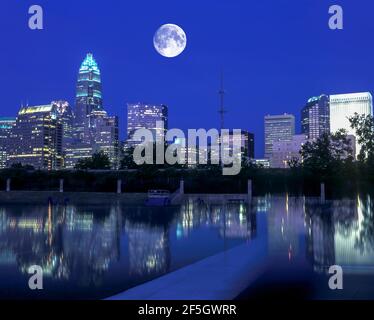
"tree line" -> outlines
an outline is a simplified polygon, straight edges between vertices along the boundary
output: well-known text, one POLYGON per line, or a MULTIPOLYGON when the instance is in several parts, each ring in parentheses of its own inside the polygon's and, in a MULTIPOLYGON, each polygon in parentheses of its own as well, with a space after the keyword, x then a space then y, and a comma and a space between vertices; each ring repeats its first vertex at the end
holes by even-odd
POLYGON ((114 171, 110 169, 111 165, 107 156, 103 153, 96 153, 92 157, 79 161, 74 171, 67 171, 44 172, 25 166, 16 165, 9 169, 2 170, 0 176, 0 185, 5 185, 6 177, 12 177, 13 187, 20 190, 49 190, 57 187, 59 178, 65 178, 66 190, 77 191, 115 192, 117 179, 121 179, 124 185, 122 189, 126 192, 145 192, 150 189, 167 189, 174 192, 182 178, 185 182, 186 192, 197 193, 247 193, 247 182, 250 178, 253 182, 254 195, 263 195, 269 193, 282 193, 286 192, 292 195, 319 195, 321 182, 325 182, 327 195, 332 197, 351 196, 361 192, 371 192, 374 185, 374 120, 372 116, 356 115, 350 118, 351 127, 355 130, 357 141, 361 147, 356 161, 352 143, 344 129, 334 133, 327 133, 318 138, 303 145, 300 152, 302 161, 295 159, 289 160, 289 169, 268 169, 255 165, 249 161, 243 161, 241 172, 236 176, 222 176, 222 169, 220 165, 203 165, 189 168, 185 165, 136 165, 133 160, 133 148, 126 150, 120 162, 120 170, 114 171))

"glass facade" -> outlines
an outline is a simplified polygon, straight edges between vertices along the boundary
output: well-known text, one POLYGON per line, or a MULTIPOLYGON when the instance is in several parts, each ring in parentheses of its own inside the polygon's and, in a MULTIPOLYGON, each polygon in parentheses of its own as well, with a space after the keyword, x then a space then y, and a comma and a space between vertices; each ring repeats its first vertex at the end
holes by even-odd
POLYGON ((282 115, 271 115, 265 116, 264 120, 265 132, 265 159, 271 159, 272 151, 274 142, 283 141, 291 141, 295 133, 295 116, 288 114, 282 115))
POLYGON ((318 97, 313 97, 309 99, 306 105, 301 112, 301 124, 302 134, 307 135, 311 139, 319 138, 322 134, 330 132, 330 116, 329 105, 330 103, 329 96, 325 95, 322 95, 318 97))
MULTIPOLYGON (((372 95, 368 92, 361 93, 354 93, 348 94, 330 95, 330 131, 333 133, 341 129, 345 129, 349 135, 355 135, 355 131, 350 126, 349 118, 353 116, 356 113, 362 115, 373 115, 373 108, 372 95)), ((360 147, 358 143, 356 143, 356 156, 360 151, 360 147)))
MULTIPOLYGON (((112 164, 113 169, 118 168, 119 146, 118 117, 112 117, 108 115, 103 106, 101 80, 101 73, 97 63, 91 53, 88 53, 81 65, 78 76, 76 95, 76 105, 72 130, 72 134, 66 133, 66 141, 69 141, 65 146, 65 168, 70 169, 74 168, 78 161, 90 157, 96 152, 104 152, 109 158, 112 164)), ((65 118, 69 116, 66 112, 65 118)), ((66 122, 67 127, 70 122, 66 122)))
POLYGON ((74 115, 72 109, 67 101, 60 100, 58 101, 54 101, 50 104, 56 109, 57 115, 62 124, 63 128, 63 148, 67 147, 72 141, 73 137, 74 121, 74 115))
POLYGON ((306 135, 302 134, 300 135, 294 135, 291 141, 277 141, 273 143, 272 155, 270 163, 272 168, 289 168, 289 161, 296 161, 301 164, 302 158, 300 152, 303 146, 308 140, 306 135))
POLYGON ((241 151, 240 155, 236 155, 242 159, 253 159, 254 157, 254 134, 249 132, 245 130, 241 130, 241 132, 239 136, 235 135, 233 130, 229 130, 229 136, 227 142, 229 144, 222 144, 222 147, 227 149, 226 150, 230 155, 234 156, 233 153, 234 149, 233 148, 234 145, 241 145, 241 151))
POLYGON ((93 111, 102 110, 103 105, 102 100, 102 96, 101 77, 100 70, 92 54, 88 53, 81 65, 78 76, 76 95, 76 122, 77 126, 84 126, 87 116, 93 111))
POLYGON ((127 140, 128 144, 135 144, 139 142, 133 141, 133 137, 136 130, 144 128, 152 131, 155 139, 158 137, 163 139, 165 133, 168 129, 168 107, 165 105, 155 105, 141 103, 137 103, 133 104, 127 104, 127 140), (158 128, 156 124, 157 121, 162 121, 164 124, 164 128, 158 128))
POLYGON ((11 131, 15 124, 16 120, 16 118, 8 118, 2 117, 4 118, 0 118, 0 169, 5 168, 7 164, 8 158, 8 139, 10 135, 11 131))
POLYGON ((100 111, 92 111, 87 117, 87 122, 84 128, 83 138, 78 140, 74 140, 72 144, 68 145, 66 149, 66 163, 65 167, 68 169, 73 169, 79 160, 89 158, 96 152, 102 152, 107 155, 111 163, 112 169, 117 169, 119 165, 119 137, 118 116, 108 116, 106 111, 102 110, 100 111))
POLYGON ((75 165, 79 162, 77 161, 91 158, 93 153, 93 150, 90 144, 85 143, 77 141, 74 141, 71 145, 67 146, 64 150, 65 158, 65 169, 74 169, 75 165))
POLYGON ((30 165, 37 169, 56 170, 60 169, 63 165, 62 145, 63 127, 58 117, 56 107, 51 104, 50 105, 32 106, 22 107, 18 114, 15 125, 10 134, 8 149, 9 165, 20 163, 23 165, 30 165))
POLYGON ((102 152, 107 155, 112 165, 112 169, 117 169, 119 164, 119 139, 118 116, 108 116, 106 111, 92 111, 88 118, 88 124, 85 129, 85 142, 93 147, 93 152, 102 152))

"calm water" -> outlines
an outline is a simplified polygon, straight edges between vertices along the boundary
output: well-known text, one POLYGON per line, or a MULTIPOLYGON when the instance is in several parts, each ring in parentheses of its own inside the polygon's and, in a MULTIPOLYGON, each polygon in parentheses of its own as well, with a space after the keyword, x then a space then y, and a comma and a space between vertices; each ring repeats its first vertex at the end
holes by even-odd
POLYGON ((254 199, 252 206, 233 204, 220 206, 203 204, 190 201, 180 207, 165 208, 128 207, 119 205, 87 206, 58 205, 42 206, 0 206, 0 298, 64 298, 75 299, 104 298, 194 262, 244 243, 250 246, 259 241, 266 243, 267 262, 262 274, 240 298, 276 297, 287 292, 301 298, 374 298, 374 230, 373 203, 369 197, 352 200, 329 201, 323 204, 314 199, 284 197, 267 197, 254 199), (328 279, 327 268, 333 264, 342 265, 344 272, 344 290, 339 292, 329 290, 327 284, 328 279), (29 290, 27 268, 32 265, 40 265, 44 271, 44 290, 36 291, 29 290))

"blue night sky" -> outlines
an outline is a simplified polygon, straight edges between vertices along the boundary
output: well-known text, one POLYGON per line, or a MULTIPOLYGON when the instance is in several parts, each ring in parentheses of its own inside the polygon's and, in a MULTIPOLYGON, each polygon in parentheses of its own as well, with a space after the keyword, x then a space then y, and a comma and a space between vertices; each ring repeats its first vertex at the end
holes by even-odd
POLYGON ((315 95, 364 91, 374 91, 374 2, 370 0, 263 0, 259 1, 245 0, 162 0, 158 1, 96 0, 32 0, 2 0, 0 26, 0 60, 1 116, 15 116, 23 100, 31 105, 46 104, 55 99, 65 99, 74 104, 75 86, 78 69, 86 53, 93 52, 102 73, 104 107, 109 113, 119 115, 122 137, 125 131, 125 106, 127 102, 166 103, 169 107, 169 128, 219 128, 218 97, 220 70, 225 70, 226 106, 229 111, 226 117, 226 127, 248 129, 256 134, 256 157, 263 157, 263 118, 265 114, 294 113, 297 118, 297 130, 300 131, 300 110, 308 98, 315 95), (186 31, 188 41, 186 50, 178 58, 168 59, 160 56, 153 47, 153 35, 161 24, 176 23, 186 31), (333 31, 328 28, 328 7, 334 4, 340 4, 344 10, 344 31, 333 31), (44 12, 44 30, 38 31, 28 29, 28 7, 34 4, 42 5, 44 12))

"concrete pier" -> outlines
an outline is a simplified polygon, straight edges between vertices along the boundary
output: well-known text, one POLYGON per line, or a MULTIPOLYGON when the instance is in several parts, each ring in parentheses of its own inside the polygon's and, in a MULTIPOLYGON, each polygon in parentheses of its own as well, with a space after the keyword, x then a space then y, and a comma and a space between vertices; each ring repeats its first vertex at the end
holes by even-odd
POLYGON ((121 194, 122 192, 122 181, 123 180, 119 179, 117 181, 117 194, 121 194))
POLYGON ((10 192, 11 190, 11 180, 9 177, 6 181, 6 192, 10 192))
POLYGON ((320 198, 321 202, 325 202, 325 184, 323 181, 320 186, 320 198))
POLYGON ((143 284, 123 292, 106 300, 230 300, 235 298, 253 282, 263 271, 268 263, 267 259, 267 242, 265 238, 267 235, 267 221, 265 216, 260 216, 258 220, 258 237, 245 244, 240 245, 231 249, 212 256, 143 284))
POLYGON ((248 203, 251 203, 252 199, 253 192, 252 189, 252 180, 248 180, 248 190, 247 188, 248 196, 248 203))
POLYGON ((184 181, 183 178, 180 182, 179 194, 180 193, 182 195, 184 195, 184 181))
POLYGON ((60 179, 59 184, 59 192, 62 193, 64 192, 64 179, 60 179))

